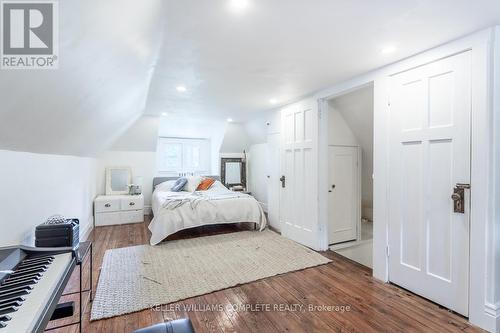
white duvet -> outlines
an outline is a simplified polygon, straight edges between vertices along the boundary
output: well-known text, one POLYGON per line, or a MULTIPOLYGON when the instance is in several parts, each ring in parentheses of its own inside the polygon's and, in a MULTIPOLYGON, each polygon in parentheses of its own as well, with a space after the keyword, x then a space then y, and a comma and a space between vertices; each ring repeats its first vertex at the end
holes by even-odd
POLYGON ((231 191, 221 185, 213 187, 206 191, 188 192, 176 192, 164 191, 157 189, 153 192, 152 201, 152 208, 154 216, 148 228, 152 233, 150 244, 155 245, 159 243, 168 236, 180 230, 206 225, 230 223, 249 222, 257 224, 260 230, 264 229, 266 225, 266 219, 263 211, 260 205, 252 196, 245 194, 231 191))

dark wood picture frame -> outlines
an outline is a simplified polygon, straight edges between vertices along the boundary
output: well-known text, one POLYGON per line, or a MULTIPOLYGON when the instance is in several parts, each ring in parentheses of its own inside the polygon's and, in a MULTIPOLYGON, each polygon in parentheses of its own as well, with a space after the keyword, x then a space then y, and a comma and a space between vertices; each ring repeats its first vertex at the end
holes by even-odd
POLYGON ((246 188, 246 162, 241 158, 221 158, 221 181, 226 187, 237 186, 235 185, 240 185, 246 188), (240 163, 241 165, 240 171, 241 173, 240 177, 241 181, 241 183, 233 184, 227 184, 225 179, 226 163, 229 163, 240 163))

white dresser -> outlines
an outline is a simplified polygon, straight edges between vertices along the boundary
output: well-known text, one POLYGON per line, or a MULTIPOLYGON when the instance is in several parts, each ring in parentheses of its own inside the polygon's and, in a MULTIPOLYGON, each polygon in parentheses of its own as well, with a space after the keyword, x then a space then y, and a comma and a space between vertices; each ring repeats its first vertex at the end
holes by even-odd
POLYGON ((99 196, 95 199, 94 204, 95 225, 100 226, 122 224, 144 222, 144 199, 143 195, 102 195, 104 196, 99 196))

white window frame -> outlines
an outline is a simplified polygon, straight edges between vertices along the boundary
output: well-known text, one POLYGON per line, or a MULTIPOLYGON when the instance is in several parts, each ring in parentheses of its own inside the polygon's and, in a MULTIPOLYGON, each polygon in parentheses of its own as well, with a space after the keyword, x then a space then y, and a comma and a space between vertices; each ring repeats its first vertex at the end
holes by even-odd
POLYGON ((210 139, 204 138, 189 138, 167 137, 158 137, 157 154, 157 170, 159 174, 172 175, 172 176, 187 175, 205 175, 210 173, 210 166, 211 148, 210 139), (176 167, 167 167, 165 158, 161 158, 166 154, 167 145, 175 145, 180 145, 181 149, 180 165, 176 167), (189 165, 189 150, 193 148, 199 149, 199 166, 189 165))

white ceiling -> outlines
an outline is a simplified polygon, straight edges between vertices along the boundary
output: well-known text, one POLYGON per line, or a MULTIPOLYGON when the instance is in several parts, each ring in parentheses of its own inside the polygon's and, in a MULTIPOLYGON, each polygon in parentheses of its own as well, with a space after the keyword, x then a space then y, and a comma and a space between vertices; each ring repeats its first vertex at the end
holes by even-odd
POLYGON ((272 108, 268 100, 275 97, 283 104, 349 78, 433 47, 477 30, 500 23, 500 1, 496 0, 384 0, 372 1, 350 0, 248 0, 248 8, 237 13, 230 10, 229 5, 233 0, 183 0, 167 2, 164 14, 166 21, 161 52, 150 89, 146 112, 150 114, 159 114, 163 112, 230 117, 238 121, 247 120, 254 111, 272 108), (382 55, 380 50, 392 44, 399 50, 389 55, 382 55), (183 83, 188 89, 188 93, 178 93, 174 87, 183 83))
POLYGON ((193 116, 230 117, 237 121, 248 120, 256 112, 271 108, 269 98, 276 98, 283 104, 361 73, 384 65, 480 29, 500 23, 500 1, 496 0, 379 0, 375 1, 347 0, 248 0, 249 8, 236 14, 227 6, 232 0, 75 0, 59 2, 60 67, 56 70, 0 70, 0 149, 62 154, 93 155, 108 148, 143 114, 157 115, 167 112, 193 116), (390 55, 382 55, 379 50, 388 45, 397 45, 398 51, 390 55), (182 95, 174 88, 181 83, 188 88, 182 95))

